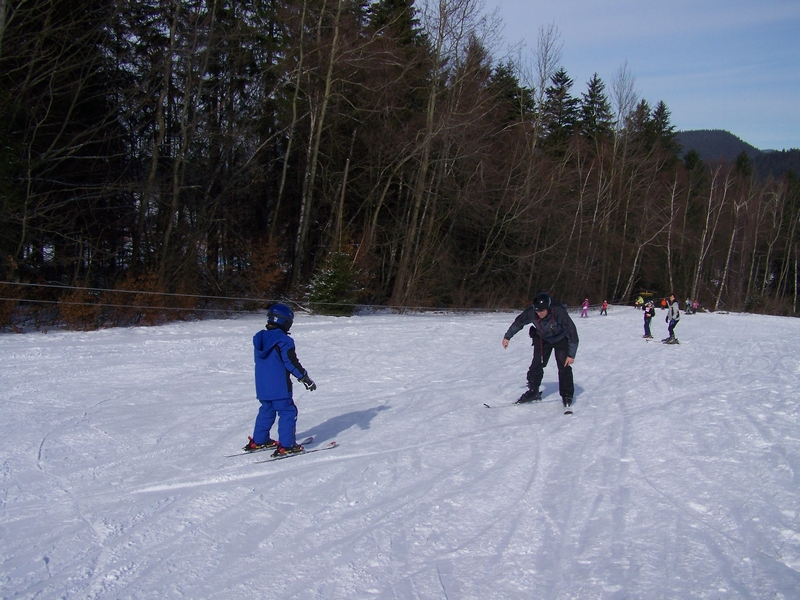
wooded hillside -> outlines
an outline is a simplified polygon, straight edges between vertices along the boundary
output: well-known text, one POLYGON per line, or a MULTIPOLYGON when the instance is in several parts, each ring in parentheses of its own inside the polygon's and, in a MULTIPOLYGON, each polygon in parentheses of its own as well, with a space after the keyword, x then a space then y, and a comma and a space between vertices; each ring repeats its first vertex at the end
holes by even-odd
POLYGON ((642 288, 699 299, 704 306, 797 314, 799 187, 796 175, 760 180, 747 158, 732 164, 703 163, 695 152, 681 159, 667 105, 634 97, 632 76, 623 66, 609 86, 596 76, 578 88, 561 65, 556 32, 544 27, 529 60, 497 59, 487 50, 486 21, 477 0, 288 0, 241 3, 222 0, 59 2, 9 0, 0 27, 0 229, 2 297, 65 301, 64 294, 16 286, 17 281, 94 288, 89 292, 71 291, 73 301, 110 304, 111 290, 254 298, 288 297, 318 305, 364 303, 396 306, 519 307, 541 289, 570 304, 581 300, 627 302, 642 288))

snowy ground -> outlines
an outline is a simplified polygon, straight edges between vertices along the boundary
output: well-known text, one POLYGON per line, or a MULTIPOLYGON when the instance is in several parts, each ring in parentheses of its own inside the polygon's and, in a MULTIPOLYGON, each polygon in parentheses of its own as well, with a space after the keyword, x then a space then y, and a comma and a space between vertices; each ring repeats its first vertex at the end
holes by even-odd
MULTIPOLYGON (((800 319, 733 314, 685 315, 676 331, 682 345, 670 346, 641 339, 641 310, 612 306, 609 316, 575 320, 582 340, 574 368, 577 393, 574 418, 562 415, 554 364, 547 366, 542 404, 488 409, 482 405, 511 403, 523 390, 531 350, 524 330, 503 350, 500 341, 515 314, 327 317, 299 316, 293 330, 300 359, 320 387, 315 393, 296 388, 299 436, 315 435, 314 447, 337 439, 338 449, 257 465, 267 454, 224 458, 244 445, 255 418, 251 338, 264 324, 264 315, 146 328, 0 335, 0 507, 0 597, 5 598, 268 598, 283 599, 800 598, 800 418, 798 404, 800 319)), ((667 335, 660 310, 653 323, 657 339, 667 335)))

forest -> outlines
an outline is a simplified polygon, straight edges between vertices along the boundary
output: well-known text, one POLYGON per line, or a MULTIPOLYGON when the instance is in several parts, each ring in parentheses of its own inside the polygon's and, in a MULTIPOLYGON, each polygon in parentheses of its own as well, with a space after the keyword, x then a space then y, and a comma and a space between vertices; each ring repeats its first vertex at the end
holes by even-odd
POLYGON ((666 102, 638 97, 634 76, 624 62, 608 84, 596 75, 580 89, 562 65, 559 35, 554 25, 530 24, 539 34, 533 48, 504 54, 496 50, 496 26, 480 0, 95 0, 0 0, 0 326, 22 310, 85 327, 182 316, 214 306, 258 307, 279 297, 322 311, 350 313, 358 306, 476 309, 522 307, 542 289, 564 303, 629 303, 642 292, 698 299, 704 308, 798 315, 800 182, 795 172, 762 178, 744 152, 733 162, 704 163, 695 151, 683 156, 666 102))

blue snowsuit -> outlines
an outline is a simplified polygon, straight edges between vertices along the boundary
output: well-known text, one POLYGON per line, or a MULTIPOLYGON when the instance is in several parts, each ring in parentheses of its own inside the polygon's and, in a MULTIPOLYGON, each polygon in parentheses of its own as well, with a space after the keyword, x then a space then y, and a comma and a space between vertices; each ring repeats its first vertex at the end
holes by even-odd
POLYGON ((294 340, 280 328, 269 328, 259 331, 253 338, 254 351, 256 395, 261 404, 254 426, 253 440, 257 445, 265 444, 270 438, 270 431, 276 419, 276 413, 280 417, 278 425, 278 443, 285 448, 290 448, 296 444, 295 434, 297 410, 292 397, 292 385, 290 374, 301 380, 307 373, 296 357, 294 340))

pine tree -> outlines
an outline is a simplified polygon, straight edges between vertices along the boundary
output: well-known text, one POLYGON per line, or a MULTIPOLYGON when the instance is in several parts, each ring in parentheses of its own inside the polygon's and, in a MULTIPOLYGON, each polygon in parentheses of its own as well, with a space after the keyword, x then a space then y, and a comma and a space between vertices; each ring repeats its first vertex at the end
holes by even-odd
POLYGON ((372 27, 377 30, 385 29, 390 37, 395 38, 400 45, 417 45, 421 42, 422 36, 419 21, 416 16, 416 10, 414 6, 414 0, 377 0, 368 10, 372 27))
POLYGON ((579 114, 579 100, 570 95, 570 89, 573 85, 573 81, 562 66, 551 78, 551 85, 545 90, 545 98, 542 108, 543 121, 547 145, 552 148, 557 148, 564 144, 572 135, 578 122, 579 114))
POLYGON ((631 114, 627 119, 627 129, 632 135, 644 138, 652 138, 654 128, 652 122, 650 105, 645 99, 640 100, 631 114))
POLYGON ((742 151, 737 157, 735 163, 735 172, 745 179, 750 178, 753 173, 753 164, 746 151, 742 151))
POLYGON ((589 82, 587 92, 583 94, 580 106, 580 131, 583 136, 594 142, 611 135, 613 123, 612 111, 608 98, 605 93, 605 85, 596 72, 589 82))
POLYGON ((348 316, 353 314, 357 297, 356 271, 354 267, 351 255, 345 252, 332 252, 327 255, 321 267, 312 278, 309 285, 309 294, 308 298, 312 309, 320 314, 348 316))
POLYGON ((671 112, 663 101, 659 101, 652 113, 652 129, 656 139, 660 142, 663 149, 670 153, 677 155, 680 149, 679 145, 676 139, 675 127, 670 123, 671 112))
POLYGON ((518 78, 515 73, 514 64, 510 62, 497 64, 491 75, 489 87, 496 95, 497 100, 503 109, 507 109, 505 121, 509 122, 532 115, 534 108, 533 95, 530 89, 521 86, 518 78))

